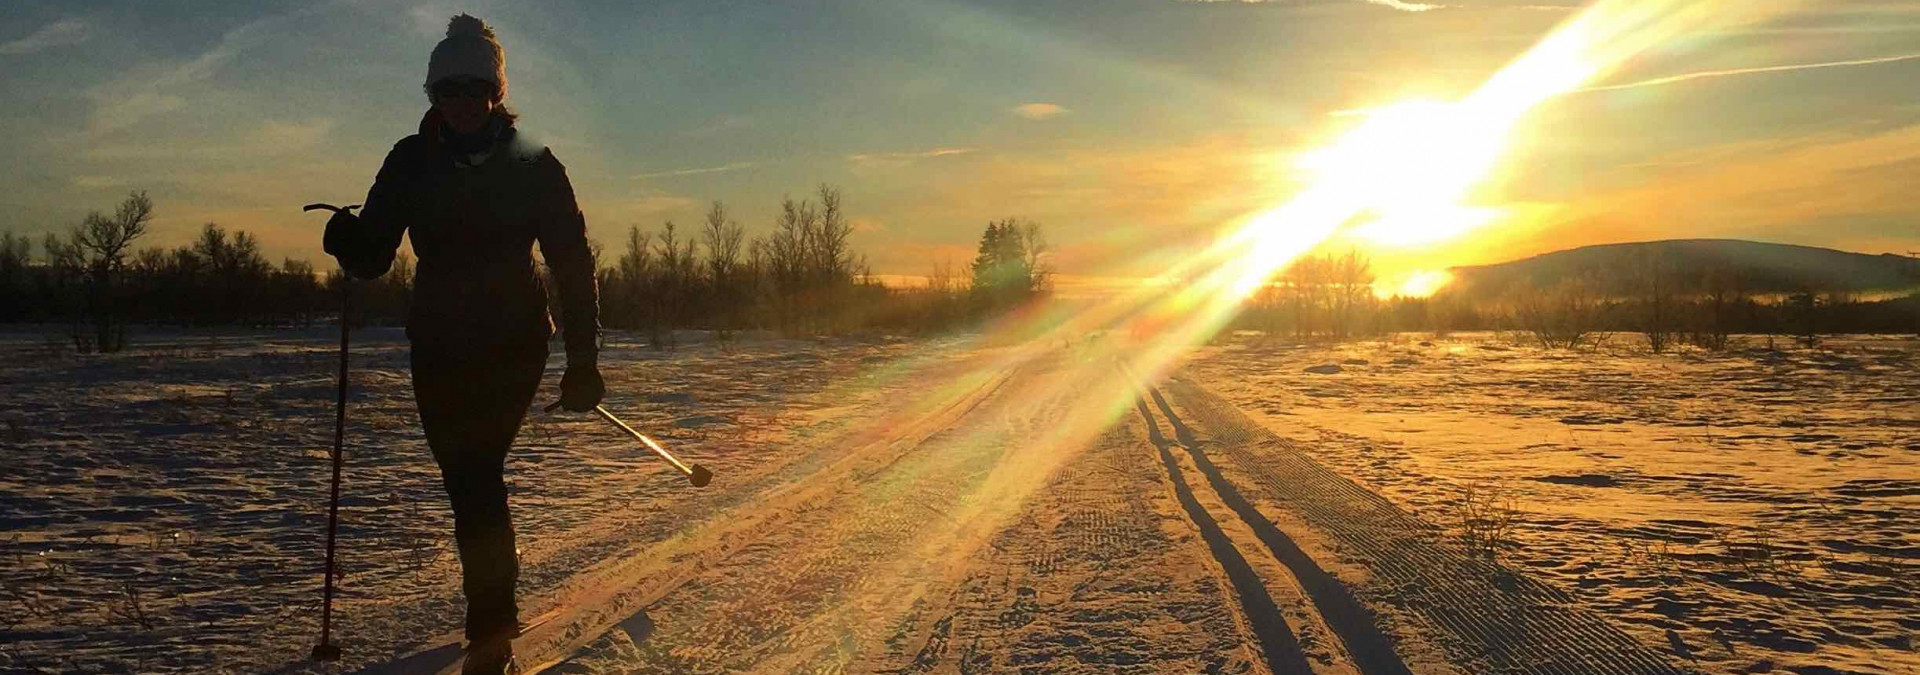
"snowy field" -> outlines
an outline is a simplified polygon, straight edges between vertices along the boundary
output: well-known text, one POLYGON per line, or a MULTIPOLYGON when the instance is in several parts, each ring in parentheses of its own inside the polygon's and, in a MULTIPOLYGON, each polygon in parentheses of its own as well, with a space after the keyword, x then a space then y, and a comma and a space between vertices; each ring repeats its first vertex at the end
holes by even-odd
MULTIPOLYGON (((75 356, 37 331, 0 335, 0 442, 7 467, 0 478, 0 672, 261 672, 298 659, 317 637, 338 337, 331 329, 162 335, 143 331, 122 354, 75 356)), ((396 328, 355 332, 343 496, 339 635, 347 645, 416 640, 456 629, 460 610, 450 511, 413 411, 405 339, 396 328)), ((909 347, 893 340, 792 341, 760 339, 724 354, 708 342, 673 352, 651 351, 613 335, 602 359, 611 409, 672 448, 730 479, 750 453, 839 423, 820 408, 857 402, 807 400, 835 382, 856 378, 909 347)), ((523 587, 540 593, 630 537, 649 537, 676 526, 653 517, 688 489, 646 451, 585 416, 545 416, 536 409, 555 398, 564 360, 556 343, 548 376, 511 461, 510 486, 524 564, 523 587)))
POLYGON ((1545 351, 1516 336, 1463 334, 1444 339, 1416 336, 1340 345, 1301 346, 1245 336, 1205 350, 1188 367, 1193 376, 1277 433, 1309 445, 1318 460, 1431 522, 1456 529, 1467 517, 1466 490, 1513 514, 1513 527, 1497 554, 1514 568, 1550 581, 1709 672, 1920 673, 1920 366, 1920 341, 1894 337, 1831 338, 1816 351, 1752 336, 1730 352, 1646 353, 1636 336, 1621 336, 1594 352, 1545 351))
MULTIPOLYGON (((696 491, 640 448, 590 417, 531 413, 509 468, 526 616, 557 609, 560 618, 522 641, 522 656, 565 662, 554 673, 1153 673, 1917 673, 1920 602, 1920 344, 1906 338, 1835 338, 1816 351, 1749 343, 1729 353, 1545 352, 1493 334, 1300 346, 1245 336, 1202 348, 1159 383, 1125 368, 1126 347, 1095 340, 1017 349, 965 339, 745 340, 724 350, 701 335, 669 353, 615 332, 602 356, 611 410, 717 474, 712 487, 696 491), (1461 537, 1467 520, 1489 534, 1492 561, 1461 537)), ((75 357, 30 329, 0 335, 0 672, 433 673, 449 666, 461 608, 448 508, 413 414, 403 337, 388 328, 356 332, 336 632, 348 658, 336 667, 303 662, 317 634, 337 336, 322 330, 138 335, 125 354, 75 357)), ((552 399, 563 360, 556 349, 538 406, 552 399)))

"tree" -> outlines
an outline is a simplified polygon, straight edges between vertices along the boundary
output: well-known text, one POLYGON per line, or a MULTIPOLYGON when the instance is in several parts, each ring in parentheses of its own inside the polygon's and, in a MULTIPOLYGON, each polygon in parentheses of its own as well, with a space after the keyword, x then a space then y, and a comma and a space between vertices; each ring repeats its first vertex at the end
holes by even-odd
POLYGON ((1640 301, 1637 316, 1637 328, 1645 336, 1652 351, 1656 353, 1664 352, 1672 342, 1676 331, 1675 325, 1678 311, 1675 291, 1676 273, 1671 263, 1657 251, 1649 253, 1641 263, 1641 272, 1638 276, 1640 301))
POLYGON ((0 234, 0 322, 21 320, 25 317, 29 308, 28 291, 29 285, 28 270, 31 259, 31 240, 24 236, 16 236, 10 230, 0 234))
MULTIPOLYGON (((675 223, 670 220, 665 222, 658 240, 655 256, 659 262, 654 292, 658 317, 664 325, 666 347, 677 347, 673 332, 682 322, 694 288, 696 261, 696 242, 689 238, 682 246, 677 236, 675 223)), ((661 346, 657 332, 653 346, 661 346)))
POLYGON ((64 245, 50 234, 48 239, 49 259, 57 262, 57 266, 76 272, 85 285, 81 310, 73 323, 76 348, 83 352, 95 347, 102 352, 115 352, 124 348, 126 334, 121 305, 121 283, 128 255, 134 242, 146 234, 153 212, 153 202, 144 191, 136 191, 123 201, 111 217, 91 211, 82 223, 71 230, 64 245), (90 340, 82 339, 78 326, 83 322, 79 316, 91 321, 93 332, 90 340))
POLYGON ((625 249, 611 272, 615 282, 604 288, 606 295, 602 305, 612 314, 610 325, 654 332, 650 291, 653 273, 652 234, 641 231, 638 226, 630 226, 625 249))
POLYGON ((744 229, 736 222, 727 220, 722 202, 715 200, 707 215, 703 234, 708 251, 707 274, 711 289, 714 312, 715 338, 724 344, 730 342, 745 296, 741 276, 744 229))
POLYGON ((204 224, 200 237, 193 244, 192 251, 204 263, 212 277, 209 286, 200 291, 209 297, 200 298, 202 305, 213 308, 213 318, 222 323, 248 320, 257 303, 253 301, 271 269, 271 265, 259 251, 257 240, 244 231, 238 231, 229 239, 227 232, 216 223, 204 224))
POLYGON ((1374 276, 1371 271, 1369 261, 1351 249, 1344 257, 1337 259, 1328 258, 1330 331, 1336 339, 1351 336, 1358 323, 1357 316, 1361 310, 1370 308, 1373 297, 1374 276))
POLYGON ((976 257, 972 264, 972 297, 977 311, 989 311, 1016 305, 1030 297, 1034 291, 1033 271, 1030 265, 1027 247, 1019 223, 1010 217, 1006 220, 990 222, 982 236, 976 257))
POLYGON ((1023 224, 1021 231, 1021 241, 1025 250, 1025 260, 1029 273, 1029 291, 1034 294, 1043 294, 1051 292, 1053 275, 1052 262, 1049 255, 1051 250, 1040 224, 1036 222, 1028 221, 1023 224))
POLYGON ((1704 276, 1704 294, 1703 299, 1705 312, 1696 318, 1697 324, 1691 335, 1690 341, 1697 346, 1708 350, 1719 351, 1727 348, 1737 320, 1736 314, 1751 308, 1751 302, 1743 279, 1736 273, 1724 267, 1717 266, 1708 269, 1704 276))
POLYGON ((1609 307, 1596 288, 1597 284, 1589 277, 1566 278, 1550 288, 1521 290, 1514 300, 1513 309, 1515 322, 1533 335, 1545 348, 1575 348, 1593 337, 1601 328, 1602 315, 1609 307))

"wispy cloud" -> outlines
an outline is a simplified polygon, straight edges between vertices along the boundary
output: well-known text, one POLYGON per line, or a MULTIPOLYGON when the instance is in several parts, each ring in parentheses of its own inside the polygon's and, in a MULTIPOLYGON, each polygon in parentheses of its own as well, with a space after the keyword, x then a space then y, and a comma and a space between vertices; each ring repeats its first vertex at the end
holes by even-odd
POLYGON ((20 55, 29 54, 55 47, 74 45, 85 42, 91 35, 91 25, 84 20, 76 18, 68 18, 56 21, 23 38, 0 44, 0 55, 20 55))
POLYGON ((1671 84, 1700 79, 1778 72, 1841 67, 1873 65, 1914 60, 1920 60, 1920 53, 1851 60, 1745 68, 1701 71, 1619 84, 1583 88, 1575 91, 1589 92, 1615 90, 1671 84))
POLYGON ((1070 113, 1070 109, 1055 104, 1034 102, 1016 106, 1010 110, 1012 114, 1030 120, 1043 120, 1070 113))
POLYGON ((80 175, 72 178, 71 183, 78 188, 87 189, 94 189, 117 188, 128 184, 127 180, 113 176, 86 175, 80 175))
POLYGON ((95 103, 94 113, 88 124, 88 132, 95 136, 131 127, 151 116, 180 109, 186 105, 187 98, 181 95, 189 86, 210 80, 225 65, 246 52, 268 43, 274 30, 283 24, 296 21, 321 7, 317 5, 292 13, 260 19, 243 24, 224 33, 216 45, 191 59, 131 72, 119 78, 88 88, 84 94, 95 103))
MULTIPOLYGON (((1421 12, 1450 7, 1449 5, 1409 2, 1402 0, 1356 0, 1358 1, 1390 8, 1401 11, 1416 12, 1421 12)), ((1210 3, 1259 4, 1277 4, 1285 0, 1180 0, 1181 2, 1210 3)))
POLYGON ((754 167, 757 163, 751 162, 738 162, 718 166, 708 167, 676 169, 636 174, 629 177, 636 180, 644 179, 698 175, 718 173, 754 167))
POLYGON ((1370 3, 1383 6, 1402 11, 1417 12, 1421 12, 1448 7, 1445 5, 1404 2, 1400 0, 1364 0, 1370 3))
POLYGON ((967 154, 974 152, 973 148, 940 147, 924 151, 912 152, 858 154, 847 155, 846 159, 857 167, 867 168, 900 166, 920 160, 967 154))
POLYGON ((250 130, 219 142, 183 144, 166 139, 144 139, 95 143, 90 145, 79 154, 86 159, 104 161, 177 159, 203 160, 225 158, 254 159, 276 157, 308 151, 323 144, 338 125, 337 121, 328 117, 303 120, 265 120, 250 130))

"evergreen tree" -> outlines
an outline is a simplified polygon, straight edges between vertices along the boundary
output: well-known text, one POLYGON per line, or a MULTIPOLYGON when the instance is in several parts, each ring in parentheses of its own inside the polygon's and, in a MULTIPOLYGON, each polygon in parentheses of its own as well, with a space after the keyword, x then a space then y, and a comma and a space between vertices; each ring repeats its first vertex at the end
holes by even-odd
POLYGON ((972 265, 973 284, 972 289, 976 310, 985 311, 1017 305, 1031 296, 1035 289, 1034 269, 1027 253, 1026 238, 1017 222, 1012 218, 1002 221, 990 222, 982 237, 976 257, 972 265))

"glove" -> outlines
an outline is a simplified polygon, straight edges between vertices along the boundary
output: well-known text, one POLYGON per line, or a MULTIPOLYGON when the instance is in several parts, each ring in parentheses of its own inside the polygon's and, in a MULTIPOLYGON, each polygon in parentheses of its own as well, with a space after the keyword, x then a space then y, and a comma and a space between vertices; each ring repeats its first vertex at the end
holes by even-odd
POLYGON ((603 400, 605 390, 604 383, 595 362, 578 363, 570 362, 560 382, 561 394, 559 404, 563 409, 574 412, 589 412, 603 400))
POLYGON ((323 251, 339 259, 356 254, 361 247, 362 234, 357 216, 347 211, 336 211, 326 224, 323 240, 323 251))

